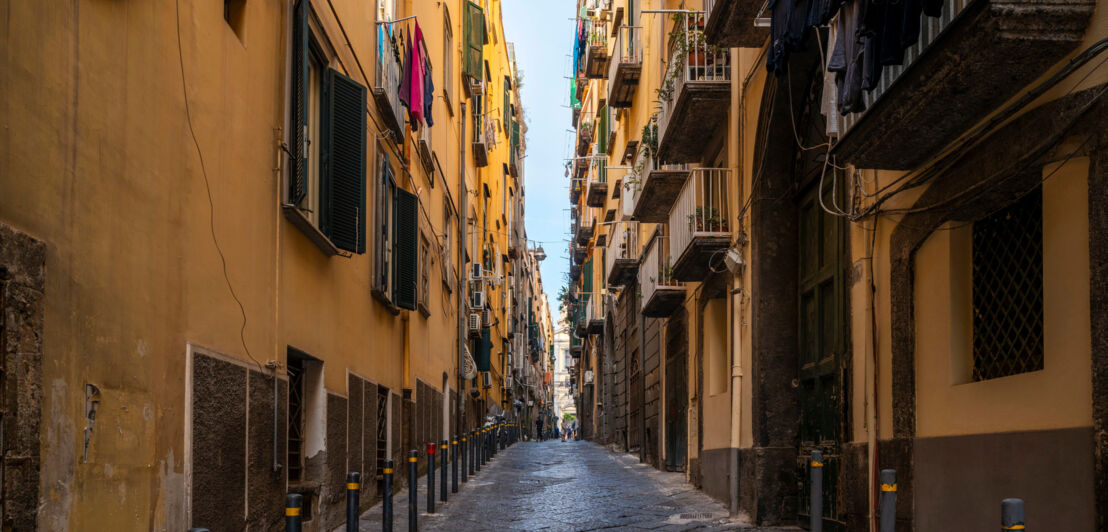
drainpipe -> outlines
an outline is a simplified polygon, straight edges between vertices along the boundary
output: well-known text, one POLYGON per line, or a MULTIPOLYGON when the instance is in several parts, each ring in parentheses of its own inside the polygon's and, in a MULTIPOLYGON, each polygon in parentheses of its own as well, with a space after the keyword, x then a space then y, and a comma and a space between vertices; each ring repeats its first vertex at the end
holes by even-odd
POLYGON ((640 380, 641 400, 640 407, 641 411, 640 416, 640 454, 639 459, 640 463, 645 462, 647 439, 645 435, 647 425, 646 418, 645 353, 646 349, 645 338, 645 317, 641 312, 641 291, 638 295, 637 301, 640 305, 640 311, 637 312, 639 320, 639 358, 640 380))
POLYGON ((459 188, 459 203, 458 220, 459 232, 457 249, 459 257, 456 273, 457 279, 456 290, 458 309, 458 343, 457 347, 458 359, 457 387, 459 396, 458 403, 458 432, 464 432, 464 421, 466 397, 465 376, 464 378, 466 329, 466 309, 465 305, 467 284, 465 280, 466 265, 465 260, 466 253, 465 248, 468 237, 467 202, 467 195, 465 175, 466 155, 466 105, 464 101, 459 106, 460 122, 459 188))
POLYGON ((740 318, 736 321, 734 298, 737 294, 742 298, 743 291, 741 287, 742 277, 738 276, 740 287, 731 290, 729 299, 729 321, 732 325, 731 354, 731 402, 730 461, 729 489, 730 499, 730 515, 737 515, 739 511, 738 482, 739 469, 738 464, 741 441, 742 403, 742 379, 743 375, 742 364, 742 333, 741 300, 740 304, 740 318), (733 331, 737 330, 738 334, 733 331))

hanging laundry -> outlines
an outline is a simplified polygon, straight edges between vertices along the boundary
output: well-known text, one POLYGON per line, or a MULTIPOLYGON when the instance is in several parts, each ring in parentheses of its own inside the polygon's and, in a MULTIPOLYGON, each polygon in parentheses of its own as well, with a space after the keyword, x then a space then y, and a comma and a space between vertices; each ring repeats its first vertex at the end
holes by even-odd
POLYGON ((433 126, 432 112, 434 96, 433 72, 430 64, 425 55, 424 62, 424 76, 423 80, 424 92, 423 106, 424 112, 424 121, 428 127, 433 126))
POLYGON ((400 74, 400 85, 398 97, 401 103, 406 107, 410 109, 411 97, 411 79, 408 74, 411 70, 411 57, 410 52, 412 48, 412 42, 410 34, 404 30, 406 46, 402 53, 403 58, 402 67, 400 74))
POLYGON ((413 45, 409 52, 411 68, 405 70, 405 76, 409 78, 410 90, 410 97, 409 116, 413 131, 417 130, 422 123, 424 112, 424 57, 422 51, 424 47, 424 39, 418 22, 414 22, 414 36, 413 45))

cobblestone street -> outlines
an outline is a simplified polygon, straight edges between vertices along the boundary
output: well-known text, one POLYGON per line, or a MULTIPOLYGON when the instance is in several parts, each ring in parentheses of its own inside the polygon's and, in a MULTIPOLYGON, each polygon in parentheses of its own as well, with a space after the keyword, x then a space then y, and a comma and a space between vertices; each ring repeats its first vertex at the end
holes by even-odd
MULTIPOLYGON (((552 530, 581 531, 588 530, 744 530, 765 532, 795 529, 770 529, 749 527, 729 517, 726 507, 684 482, 684 474, 659 472, 631 455, 613 453, 591 442, 521 442, 500 453, 444 504, 439 502, 434 515, 426 514, 426 478, 421 479, 419 487, 420 530, 552 530)), ((407 490, 394 497, 394 531, 407 531, 407 490)), ((362 515, 360 530, 381 531, 381 508, 379 504, 362 515)))

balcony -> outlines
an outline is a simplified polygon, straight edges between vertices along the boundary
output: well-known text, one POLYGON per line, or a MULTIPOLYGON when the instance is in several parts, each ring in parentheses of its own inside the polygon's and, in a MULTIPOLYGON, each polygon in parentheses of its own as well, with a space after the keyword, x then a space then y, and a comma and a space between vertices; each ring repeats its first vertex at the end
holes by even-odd
POLYGON ((588 333, 588 320, 587 315, 592 293, 580 293, 578 299, 574 306, 573 315, 574 330, 579 337, 585 337, 588 333))
POLYGON ((513 116, 504 126, 510 129, 509 154, 509 172, 512 177, 520 177, 522 170, 522 156, 524 151, 524 147, 520 123, 516 121, 513 116))
POLYGON ((638 277, 642 295, 642 302, 641 313, 646 317, 668 317, 683 303, 685 296, 685 287, 673 277, 669 252, 669 241, 667 236, 660 234, 655 234, 646 247, 638 277))
POLYGON ((578 245, 575 243, 570 243, 570 254, 574 263, 578 265, 582 264, 587 257, 587 247, 578 245))
POLYGON ((606 312, 606 299, 605 294, 597 292, 591 295, 588 300, 586 307, 586 333, 592 335, 599 334, 603 331, 606 312))
POLYGON ((496 140, 496 136, 494 118, 490 112, 473 114, 472 143, 472 147, 475 164, 478 167, 484 167, 488 166, 488 155, 490 150, 495 148, 496 140))
MULTIPOLYGON (((707 42, 722 47, 759 47, 764 44, 769 34, 769 26, 755 23, 764 3, 750 0, 704 0, 704 9, 707 14, 707 20, 705 25, 704 32, 707 42)), ((765 16, 769 16, 770 11, 766 10, 765 16)))
POLYGON ((596 121, 594 112, 590 110, 582 112, 577 124, 576 149, 577 156, 582 157, 587 155, 595 137, 596 121))
POLYGON ((608 100, 608 106, 619 108, 632 106, 633 98, 641 77, 642 65, 642 46, 641 41, 642 27, 625 25, 618 28, 613 51, 611 55, 608 76, 609 83, 608 100))
POLYGON ((903 65, 884 67, 875 90, 862 95, 867 111, 839 117, 840 140, 833 149, 838 161, 864 168, 906 170, 920 166, 973 125, 1040 76, 1077 47, 1083 37, 1094 8, 1093 1, 993 0, 944 0, 941 18, 923 17, 919 41, 905 52, 903 65))
POLYGON ((382 31, 377 31, 377 38, 383 42, 378 42, 378 50, 382 50, 374 63, 374 83, 371 91, 381 116, 387 128, 391 130, 400 138, 404 135, 405 123, 404 114, 399 97, 399 92, 401 77, 401 66, 396 58, 401 56, 392 40, 388 38, 388 32, 382 31))
POLYGON ((606 254, 606 270, 608 274, 606 281, 609 286, 625 286, 635 280, 639 267, 639 255, 638 222, 619 222, 611 226, 611 237, 606 254))
POLYGON ((587 46, 586 53, 585 76, 589 79, 602 79, 607 75, 609 66, 608 44, 609 34, 607 20, 599 19, 586 19, 586 42, 587 46))
POLYGON ((576 226, 575 237, 578 244, 583 246, 586 245, 593 235, 595 230, 595 217, 593 208, 586 207, 583 211, 581 218, 576 226))
POLYGON ((424 168, 428 172, 433 172, 434 168, 433 151, 433 131, 431 127, 424 124, 420 129, 418 133, 418 150, 421 162, 424 168))
MULTIPOLYGON (((718 252, 729 246, 731 237, 727 187, 730 176, 730 169, 697 168, 693 170, 669 216, 668 226, 671 233, 671 242, 676 258, 673 264, 673 276, 682 281, 700 281, 710 272, 709 265, 718 252)), ((718 257, 717 264, 722 264, 722 257, 718 257)))
POLYGON ((659 160, 668 163, 682 163, 699 162, 708 146, 713 145, 719 131, 726 123, 730 103, 731 59, 729 50, 708 45, 697 26, 698 16, 692 15, 682 18, 672 35, 670 59, 659 96, 663 103, 659 115, 659 160))
POLYGON ((642 222, 657 223, 664 223, 668 221, 670 212, 689 176, 690 172, 687 164, 678 164, 658 165, 652 158, 640 156, 641 170, 639 170, 640 180, 636 187, 632 219, 642 222))
POLYGON ((579 199, 582 191, 583 178, 580 179, 575 177, 571 179, 571 182, 569 188, 569 197, 571 205, 577 205, 579 199))
POLYGON ((592 207, 603 207, 606 203, 608 192, 607 165, 607 156, 603 155, 593 155, 590 159, 588 172, 586 200, 586 205, 592 207))

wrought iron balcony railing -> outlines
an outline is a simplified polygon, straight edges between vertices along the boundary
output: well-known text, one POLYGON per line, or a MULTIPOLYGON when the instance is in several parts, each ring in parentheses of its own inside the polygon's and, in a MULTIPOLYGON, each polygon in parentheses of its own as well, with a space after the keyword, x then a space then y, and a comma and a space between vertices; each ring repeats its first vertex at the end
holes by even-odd
POLYGON ((606 257, 606 270, 609 277, 605 280, 609 286, 624 286, 634 280, 639 268, 639 222, 618 222, 610 225, 610 235, 606 257))
POLYGON ((697 168, 692 170, 677 201, 670 213, 668 224, 671 236, 671 242, 676 258, 674 265, 675 276, 682 281, 700 281, 708 272, 708 266, 716 252, 730 244, 731 234, 728 191, 728 185, 731 173, 730 169, 709 168, 697 168))
POLYGON ((401 81, 402 69, 398 59, 401 55, 401 51, 396 47, 388 29, 388 23, 380 23, 377 32, 378 44, 377 48, 380 52, 374 64, 374 84, 372 92, 380 114, 385 122, 387 127, 393 130, 400 138, 404 133, 405 121, 399 95, 401 81))
POLYGON ((667 236, 658 233, 650 240, 644 252, 638 276, 639 283, 642 295, 642 315, 649 317, 668 317, 683 301, 685 296, 685 286, 674 277, 669 249, 669 240, 667 236))
POLYGON ((671 35, 669 63, 658 93, 662 103, 659 115, 659 160, 668 163, 684 163, 700 161, 704 151, 718 131, 725 124, 730 98, 732 69, 730 51, 707 43, 702 29, 703 13, 695 13, 680 17, 671 35))
POLYGON ((642 27, 623 25, 618 28, 610 61, 608 77, 609 82, 608 105, 612 107, 630 107, 641 76, 643 52, 641 43, 642 27))

